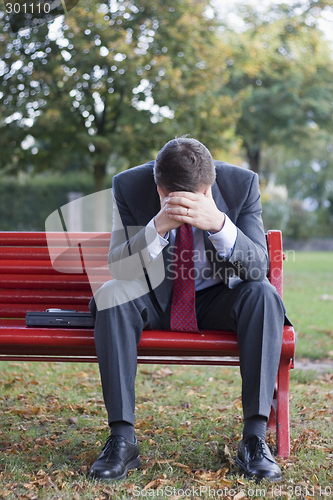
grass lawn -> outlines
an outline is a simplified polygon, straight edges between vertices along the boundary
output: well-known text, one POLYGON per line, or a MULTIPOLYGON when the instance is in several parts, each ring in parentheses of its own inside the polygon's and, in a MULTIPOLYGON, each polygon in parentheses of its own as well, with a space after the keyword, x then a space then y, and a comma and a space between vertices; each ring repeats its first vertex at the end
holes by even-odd
POLYGON ((325 358, 333 359, 333 252, 287 252, 287 258, 284 264, 284 300, 288 313, 297 333, 297 343, 296 356, 314 359, 325 358))
MULTIPOLYGON (((87 480, 86 473, 98 455, 108 435, 108 430, 97 365, 87 364, 1 362, 0 382, 0 500, 100 500, 146 498, 195 499, 223 498, 233 500, 265 499, 298 500, 322 500, 333 498, 333 442, 332 438, 333 416, 333 373, 319 374, 312 370, 293 370, 291 377, 291 456, 287 460, 276 458, 283 472, 283 481, 274 485, 264 482, 257 484, 242 477, 235 466, 235 458, 242 430, 239 369, 234 367, 200 367, 141 365, 138 370, 137 389, 136 434, 140 443, 143 469, 131 472, 125 481, 107 484, 87 480)), ((333 256, 327 253, 297 253, 294 262, 289 253, 285 268, 285 301, 289 315, 298 333, 298 356, 332 358, 333 302, 321 299, 323 295, 333 296, 333 256)), ((269 431, 267 439, 274 451, 275 435, 269 431)))
MULTIPOLYGON (((2 364, 0 407, 0 499, 104 500, 118 498, 175 498, 209 498, 213 495, 231 499, 268 498, 288 499, 333 498, 332 390, 333 374, 318 375, 313 371, 293 371, 291 387, 291 457, 287 460, 277 458, 285 479, 273 487, 264 481, 258 485, 239 476, 234 460, 242 430, 242 417, 240 397, 240 379, 238 368, 230 367, 139 366, 137 382, 137 409, 136 434, 139 439, 142 457, 142 470, 131 472, 125 481, 114 484, 105 484, 87 480, 86 474, 108 436, 106 413, 103 405, 97 365, 54 363, 3 363, 2 364)), ((268 442, 275 448, 274 433, 268 432, 268 442)))

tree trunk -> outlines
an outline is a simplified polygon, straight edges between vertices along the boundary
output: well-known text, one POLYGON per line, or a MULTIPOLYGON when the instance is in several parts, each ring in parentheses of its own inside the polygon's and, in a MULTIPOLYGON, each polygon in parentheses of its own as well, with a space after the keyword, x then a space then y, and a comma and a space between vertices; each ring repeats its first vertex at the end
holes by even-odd
POLYGON ((97 192, 105 189, 106 169, 106 164, 103 162, 96 163, 94 165, 94 170, 95 188, 95 192, 97 192))
POLYGON ((107 203, 105 186, 106 174, 106 164, 101 162, 95 164, 94 169, 95 184, 94 207, 94 231, 99 232, 107 232, 107 203))
POLYGON ((261 149, 257 148, 246 147, 247 158, 248 158, 251 170, 257 173, 258 175, 260 172, 260 150, 261 149))

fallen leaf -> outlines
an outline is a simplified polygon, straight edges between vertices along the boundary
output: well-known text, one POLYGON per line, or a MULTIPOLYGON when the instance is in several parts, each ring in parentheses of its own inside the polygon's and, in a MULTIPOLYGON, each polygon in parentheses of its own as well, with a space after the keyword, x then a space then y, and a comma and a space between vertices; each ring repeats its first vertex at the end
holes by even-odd
POLYGON ((320 416, 330 414, 330 410, 328 409, 318 409, 320 410, 316 410, 310 413, 309 418, 310 419, 312 419, 318 416, 320 416))
POLYGON ((235 500, 241 500, 245 498, 246 496, 245 492, 244 491, 240 491, 240 492, 236 494, 233 498, 235 500))
POLYGON ((31 490, 35 488, 35 485, 31 483, 27 483, 23 484, 23 487, 29 490, 31 490))
POLYGON ((242 409, 242 402, 240 397, 236 399, 233 402, 234 406, 238 409, 242 409))
POLYGON ((144 490, 146 490, 152 488, 156 488, 161 485, 166 483, 167 482, 166 479, 167 477, 164 473, 163 475, 158 477, 151 481, 146 485, 145 484, 144 490))
POLYGON ((171 462, 171 465, 182 468, 184 469, 186 473, 191 474, 192 472, 190 468, 190 467, 178 462, 171 462))
POLYGON ((172 374, 173 373, 171 369, 166 367, 164 367, 159 370, 156 371, 152 373, 153 378, 161 378, 166 377, 172 374))

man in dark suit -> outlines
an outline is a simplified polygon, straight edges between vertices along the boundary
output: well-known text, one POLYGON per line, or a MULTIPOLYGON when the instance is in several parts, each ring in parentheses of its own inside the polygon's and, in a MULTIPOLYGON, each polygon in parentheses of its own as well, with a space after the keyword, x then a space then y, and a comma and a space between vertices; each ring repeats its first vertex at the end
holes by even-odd
POLYGON ((239 445, 236 462, 247 477, 281 479, 281 472, 265 443, 266 423, 269 416, 281 350, 283 326, 285 319, 284 305, 274 287, 267 281, 268 257, 262 220, 258 176, 251 171, 213 160, 207 148, 195 139, 182 138, 169 141, 159 153, 155 161, 130 169, 115 176, 113 181, 114 205, 114 218, 109 255, 109 269, 114 279, 102 286, 89 304, 95 319, 95 339, 104 397, 111 433, 102 453, 90 470, 90 478, 109 479, 124 479, 129 469, 140 465, 139 448, 134 434, 135 384, 137 361, 137 347, 143 329, 167 329, 198 332, 203 329, 236 331, 239 347, 244 421, 243 438, 239 445))

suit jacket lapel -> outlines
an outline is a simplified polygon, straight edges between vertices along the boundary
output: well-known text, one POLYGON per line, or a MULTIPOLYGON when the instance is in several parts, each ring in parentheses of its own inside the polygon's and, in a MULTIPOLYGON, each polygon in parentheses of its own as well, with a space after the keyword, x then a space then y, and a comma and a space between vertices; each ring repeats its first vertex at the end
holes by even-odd
MULTIPOLYGON (((229 208, 226 202, 223 197, 218 185, 216 181, 215 182, 212 187, 212 195, 216 205, 218 209, 226 214, 229 210, 229 208)), ((208 237, 207 231, 204 231, 204 239, 206 250, 209 250, 208 255, 212 255, 215 251, 216 252, 215 248, 211 242, 208 237)))
POLYGON ((222 212, 226 213, 230 210, 226 202, 216 181, 215 182, 212 187, 212 195, 214 199, 216 205, 218 209, 222 212))
POLYGON ((145 193, 145 201, 142 205, 138 204, 136 208, 137 216, 137 220, 143 220, 145 226, 159 211, 161 207, 160 205, 160 201, 154 180, 152 183, 148 184, 145 193))
MULTIPOLYGON (((220 269, 221 271, 220 276, 225 284, 228 285, 228 273, 229 275, 228 269, 230 266, 228 263, 220 259, 217 260, 213 258, 217 253, 216 249, 208 237, 207 231, 204 231, 204 242, 206 251, 206 255, 211 264, 213 268, 220 269)), ((229 208, 216 181, 212 187, 212 195, 216 205, 219 210, 227 215, 229 211, 229 208)))

